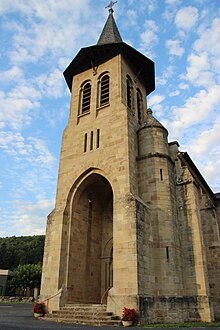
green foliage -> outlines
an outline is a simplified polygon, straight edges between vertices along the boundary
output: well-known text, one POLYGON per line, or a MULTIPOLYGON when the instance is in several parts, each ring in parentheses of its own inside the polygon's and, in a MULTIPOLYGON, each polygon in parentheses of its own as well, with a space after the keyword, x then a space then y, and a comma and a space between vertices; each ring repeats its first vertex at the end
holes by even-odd
POLYGON ((38 235, 36 236, 25 236, 17 237, 13 236, 13 237, 0 238, 0 269, 7 269, 14 270, 18 265, 33 264, 37 264, 42 261, 43 257, 43 253, 45 236, 43 235, 38 235))
POLYGON ((40 264, 35 264, 37 265, 31 264, 27 264, 25 265, 19 265, 13 272, 13 277, 10 282, 10 287, 25 289, 29 288, 31 290, 35 288, 39 288, 40 286, 42 268, 40 264))

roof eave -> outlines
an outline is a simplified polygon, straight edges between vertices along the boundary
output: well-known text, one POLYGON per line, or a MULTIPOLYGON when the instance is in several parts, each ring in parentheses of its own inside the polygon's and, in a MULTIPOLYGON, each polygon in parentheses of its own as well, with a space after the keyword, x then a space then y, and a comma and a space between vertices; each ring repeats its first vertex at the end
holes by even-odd
POLYGON ((149 59, 140 53, 130 46, 123 42, 119 43, 111 43, 102 45, 98 45, 82 48, 70 64, 63 73, 68 86, 71 92, 72 86, 72 80, 73 76, 79 73, 89 69, 102 63, 105 61, 114 57, 117 55, 122 54, 132 66, 135 71, 136 69, 137 75, 140 75, 145 84, 146 90, 146 95, 148 95, 155 89, 155 85, 154 62, 149 59))
POLYGON ((187 164, 192 175, 197 177, 200 183, 206 191, 207 191, 214 201, 216 200, 216 197, 212 190, 194 163, 187 152, 179 152, 179 157, 183 160, 184 160, 186 164, 187 164))

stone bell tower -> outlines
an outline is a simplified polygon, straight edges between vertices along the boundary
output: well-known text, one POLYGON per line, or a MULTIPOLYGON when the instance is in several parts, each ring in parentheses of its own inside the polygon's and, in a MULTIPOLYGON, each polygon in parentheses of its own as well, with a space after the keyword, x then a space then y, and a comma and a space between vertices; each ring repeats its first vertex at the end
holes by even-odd
POLYGON ((71 93, 70 113, 68 123, 63 134, 55 209, 48 217, 42 279, 41 296, 46 297, 56 295, 49 302, 49 309, 57 309, 66 302, 99 303, 104 292, 108 289, 108 303, 114 310, 122 308, 125 303, 137 306, 138 286, 138 272, 136 215, 137 211, 135 198, 138 194, 138 170, 136 160, 138 153, 137 131, 146 120, 146 96, 154 90, 154 63, 143 55, 122 41, 121 37, 115 22, 112 8, 110 8, 108 18, 97 44, 93 46, 82 48, 64 72, 64 76, 71 93), (109 299, 110 295, 116 297, 119 302, 118 307, 113 303, 114 299, 109 299))
MULTIPOLYGON (((110 5, 109 15, 97 44, 93 46, 82 48, 64 72, 64 76, 71 93, 70 111, 68 123, 63 133, 55 208, 48 217, 43 265, 41 292, 42 299, 48 299, 49 311, 56 310, 68 303, 96 304, 105 301, 108 310, 120 315, 124 306, 138 309, 143 320, 153 322, 169 320, 187 320, 190 305, 195 311, 197 289, 186 294, 181 248, 187 249, 187 240, 181 243, 181 233, 178 227, 178 216, 175 163, 178 159, 178 142, 168 144, 167 138, 168 132, 153 116, 151 110, 147 108, 146 97, 155 89, 154 63, 130 46, 123 42, 113 16, 113 10, 110 5)), ((204 298, 200 304, 204 320, 212 320, 211 311, 209 307, 209 295, 205 264, 200 267, 201 279, 201 293, 204 298)), ((198 263, 200 266, 204 259, 203 253, 198 263)))

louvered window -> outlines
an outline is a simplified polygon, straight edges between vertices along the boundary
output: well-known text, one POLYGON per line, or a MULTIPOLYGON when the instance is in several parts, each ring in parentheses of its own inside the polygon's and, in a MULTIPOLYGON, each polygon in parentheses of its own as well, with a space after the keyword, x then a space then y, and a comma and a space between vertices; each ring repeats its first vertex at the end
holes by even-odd
POLYGON ((143 102, 142 94, 141 93, 139 89, 137 92, 137 104, 138 120, 141 125, 142 120, 143 102))
POLYGON ((100 104, 98 105, 102 106, 108 104, 109 104, 109 94, 110 80, 109 75, 105 74, 100 80, 100 104))
POLYGON ((81 102, 81 114, 83 114, 90 111, 91 92, 91 86, 90 82, 88 82, 82 87, 81 102))
POLYGON ((127 107, 130 109, 132 109, 133 97, 133 89, 132 82, 129 76, 127 76, 127 107))

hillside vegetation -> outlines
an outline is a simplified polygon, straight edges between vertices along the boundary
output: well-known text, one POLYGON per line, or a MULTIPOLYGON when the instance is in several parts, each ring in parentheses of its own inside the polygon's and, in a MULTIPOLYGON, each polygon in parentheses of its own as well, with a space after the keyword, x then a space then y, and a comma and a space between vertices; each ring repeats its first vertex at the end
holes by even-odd
POLYGON ((13 270, 20 265, 31 264, 35 264, 42 263, 43 258, 43 254, 45 235, 38 235, 36 236, 27 236, 15 237, 17 236, 10 237, 0 238, 0 269, 6 269, 13 270))

